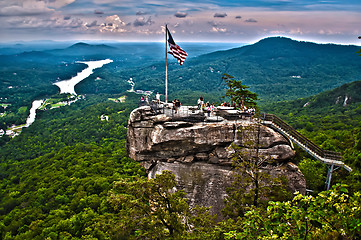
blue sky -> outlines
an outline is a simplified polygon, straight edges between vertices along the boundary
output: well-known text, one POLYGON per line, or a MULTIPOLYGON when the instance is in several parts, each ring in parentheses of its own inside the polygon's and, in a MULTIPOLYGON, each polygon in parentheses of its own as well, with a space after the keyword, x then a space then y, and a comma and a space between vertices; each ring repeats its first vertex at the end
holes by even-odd
POLYGON ((299 40, 312 41, 326 43, 355 44, 360 45, 361 41, 357 37, 361 35, 361 0, 355 0, 216 0, 198 0, 176 1, 149 0, 9 0, 0 0, 0 41, 39 40, 105 40, 128 41, 164 41, 164 26, 167 22, 176 42, 187 41, 214 42, 229 42, 252 43, 266 37, 275 36, 284 36, 299 40))

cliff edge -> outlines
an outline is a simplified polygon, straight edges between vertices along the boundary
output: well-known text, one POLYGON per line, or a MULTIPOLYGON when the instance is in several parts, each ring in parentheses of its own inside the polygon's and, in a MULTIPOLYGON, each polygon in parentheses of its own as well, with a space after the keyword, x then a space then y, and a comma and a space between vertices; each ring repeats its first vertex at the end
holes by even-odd
MULTIPOLYGON (((172 171, 176 176, 178 186, 186 192, 190 202, 190 206, 198 205, 203 206, 212 206, 211 212, 219 214, 224 205, 224 200, 227 195, 225 189, 231 185, 233 170, 231 157, 234 151, 230 146, 235 144, 251 151, 248 145, 249 139, 245 140, 245 131, 242 132, 238 129, 256 125, 250 118, 228 120, 218 116, 207 118, 199 111, 186 109, 186 115, 181 111, 176 114, 170 110, 168 112, 158 113, 148 106, 143 106, 132 111, 129 118, 127 137, 127 146, 128 156, 142 165, 147 171, 150 179, 164 170, 172 171)), ((291 191, 298 191, 304 194, 306 190, 306 180, 296 165, 290 162, 295 153, 290 142, 280 134, 272 129, 262 125, 258 125, 259 153, 266 157, 261 170, 267 172, 273 177, 284 175, 288 180, 288 184, 291 191)))

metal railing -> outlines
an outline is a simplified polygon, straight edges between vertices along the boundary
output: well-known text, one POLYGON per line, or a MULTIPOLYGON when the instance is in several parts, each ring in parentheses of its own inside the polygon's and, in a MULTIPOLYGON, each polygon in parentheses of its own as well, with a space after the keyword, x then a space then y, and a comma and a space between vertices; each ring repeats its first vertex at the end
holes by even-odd
POLYGON ((313 155, 319 160, 324 163, 328 165, 334 165, 342 167, 349 171, 353 170, 342 162, 343 158, 341 153, 327 150, 323 150, 307 138, 298 132, 292 127, 281 119, 275 115, 271 114, 263 114, 262 119, 264 124, 271 125, 282 133, 288 135, 288 137, 300 146, 313 155))
POLYGON ((154 114, 164 114, 172 119, 172 121, 178 121, 195 122, 218 121, 224 120, 217 113, 217 109, 211 113, 207 113, 207 111, 204 111, 196 106, 182 106, 177 109, 173 108, 173 104, 169 103, 169 104, 163 102, 159 103, 155 101, 151 101, 148 103, 144 102, 139 102, 138 106, 150 106, 154 114))

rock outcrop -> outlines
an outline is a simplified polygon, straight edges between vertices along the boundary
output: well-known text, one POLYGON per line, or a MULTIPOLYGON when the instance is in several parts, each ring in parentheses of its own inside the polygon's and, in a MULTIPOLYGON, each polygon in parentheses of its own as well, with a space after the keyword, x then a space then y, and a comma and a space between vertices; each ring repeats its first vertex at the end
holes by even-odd
POLYGON ((305 178, 296 165, 289 161, 294 155, 291 143, 280 134, 269 128, 262 125, 257 125, 249 119, 225 120, 213 122, 202 121, 194 122, 179 116, 167 114, 156 114, 148 105, 136 109, 131 113, 128 124, 127 143, 128 156, 141 164, 148 172, 148 177, 153 177, 165 170, 171 170, 176 176, 179 187, 185 191, 190 201, 190 205, 212 206, 212 213, 219 213, 223 207, 226 194, 225 189, 232 183, 232 156, 235 150, 229 146, 234 144, 249 152, 255 151, 252 143, 258 142, 258 154, 263 157, 262 171, 266 171, 272 176, 284 176, 288 178, 289 189, 305 193, 306 187, 305 178))

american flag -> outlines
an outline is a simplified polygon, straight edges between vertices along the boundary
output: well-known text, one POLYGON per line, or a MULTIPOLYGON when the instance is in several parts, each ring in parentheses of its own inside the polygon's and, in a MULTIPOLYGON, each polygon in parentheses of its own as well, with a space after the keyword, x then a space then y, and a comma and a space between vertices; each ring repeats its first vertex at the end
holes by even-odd
POLYGON ((168 53, 174 56, 178 61, 181 66, 184 62, 188 54, 181 48, 175 43, 167 27, 168 37, 168 42, 170 50, 169 49, 168 53))

